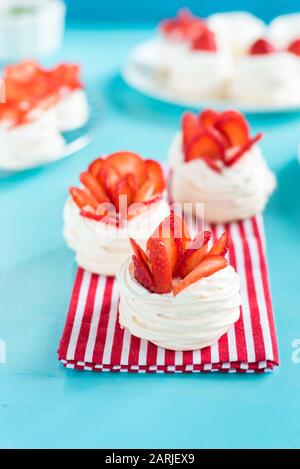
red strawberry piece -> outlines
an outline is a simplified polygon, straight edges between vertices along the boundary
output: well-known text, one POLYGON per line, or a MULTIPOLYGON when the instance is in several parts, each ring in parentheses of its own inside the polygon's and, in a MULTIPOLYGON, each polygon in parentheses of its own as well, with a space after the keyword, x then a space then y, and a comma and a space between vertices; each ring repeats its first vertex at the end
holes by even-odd
POLYGON ((19 124, 21 119, 21 114, 18 108, 17 107, 12 105, 12 104, 5 103, 1 104, 0 102, 0 120, 4 121, 5 122, 10 126, 15 126, 19 124))
POLYGON ((182 278, 189 274, 197 265, 201 263, 203 259, 207 256, 208 250, 208 243, 212 234, 208 231, 204 231, 206 232, 198 234, 188 247, 179 258, 177 264, 176 269, 176 275, 182 278))
POLYGON ((36 75, 40 70, 39 65, 34 61, 26 60, 28 61, 23 61, 18 64, 8 66, 5 70, 4 76, 5 80, 7 78, 24 83, 25 82, 30 82, 36 75))
POLYGON ((168 253, 165 241, 158 238, 153 238, 151 237, 148 242, 148 250, 151 269, 155 287, 155 292, 160 294, 172 292, 172 268, 169 261, 168 257, 168 253))
POLYGON ((86 218, 88 218, 92 220, 97 221, 97 222, 102 220, 103 218, 108 216, 109 215, 109 211, 107 210, 102 212, 104 213, 100 214, 93 213, 89 211, 85 210, 81 210, 80 215, 86 218))
POLYGON ((215 126, 225 137, 229 141, 231 146, 240 146, 244 145, 248 142, 249 138, 249 127, 247 122, 243 115, 236 111, 230 110, 221 114, 221 116, 216 120, 215 126))
POLYGON ((111 201, 114 202, 114 199, 117 185, 120 180, 120 176, 117 170, 113 167, 108 166, 104 163, 100 169, 100 173, 98 178, 102 184, 111 201))
POLYGON ((126 214, 127 212, 127 208, 131 205, 133 197, 133 193, 131 188, 126 178, 126 177, 120 180, 116 185, 115 191, 114 194, 114 200, 117 211, 120 211, 121 207, 126 208, 126 214))
POLYGON ((207 257, 193 270, 173 288, 173 292, 174 296, 178 295, 179 293, 190 285, 205 277, 208 277, 218 271, 226 267, 228 264, 225 258, 221 256, 211 256, 207 257))
POLYGON ((144 201, 140 204, 139 202, 131 204, 129 208, 128 209, 128 215, 127 213, 128 220, 130 220, 140 215, 146 211, 149 207, 149 206, 162 200, 162 196, 160 195, 158 196, 152 197, 151 199, 144 201))
POLYGON ((154 160, 148 159, 149 160, 145 160, 146 167, 147 179, 154 181, 155 185, 155 193, 161 193, 165 189, 166 185, 164 174, 161 166, 158 162, 154 160))
POLYGON ((272 44, 268 41, 267 40, 262 38, 255 41, 251 47, 249 51, 250 56, 251 55, 257 55, 268 54, 276 52, 276 50, 272 44))
POLYGON ((129 238, 131 245, 132 248, 136 257, 137 257, 142 263, 143 261, 148 268, 149 260, 146 254, 143 250, 133 238, 129 238))
POLYGON ((230 244, 230 237, 228 233, 224 232, 221 236, 213 245, 208 254, 210 256, 212 255, 225 256, 229 248, 230 244))
POLYGON ((135 255, 132 256, 132 257, 134 268, 134 277, 137 282, 151 292, 155 292, 155 286, 153 278, 151 273, 149 270, 141 260, 135 255))
POLYGON ((208 128, 203 128, 193 139, 189 144, 186 153, 186 160, 187 162, 197 158, 206 157, 212 159, 223 159, 225 149, 224 144, 222 139, 214 129, 208 128))
POLYGON ((193 51, 208 51, 213 52, 217 51, 217 45, 215 35, 213 32, 208 29, 205 29, 205 30, 193 39, 191 46, 193 51))
POLYGON ((106 158, 105 164, 112 167, 117 170, 120 175, 124 177, 128 174, 131 173, 135 175, 138 187, 140 187, 145 181, 147 176, 146 169, 146 165, 144 160, 140 156, 136 154, 131 152, 124 151, 122 152, 114 153, 106 158))
POLYGON ((300 39, 296 39, 289 45, 287 50, 292 53, 298 56, 300 56, 300 39))
POLYGON ((133 173, 129 173, 126 175, 126 179, 128 183, 131 188, 133 193, 135 193, 137 190, 138 189, 137 182, 135 175, 133 173))
POLYGON ((187 149, 189 144, 199 132, 200 131, 200 127, 198 119, 194 114, 190 112, 187 112, 183 114, 182 121, 182 125, 183 145, 183 149, 185 153, 187 149))
POLYGON ((98 206, 98 202, 93 196, 82 189, 74 187, 71 187, 69 190, 73 200, 77 206, 81 209, 84 207, 89 206, 95 209, 96 210, 98 206))
POLYGON ((102 158, 97 158, 91 163, 90 164, 88 168, 88 172, 98 179, 99 176, 105 160, 102 158))
POLYGON ((230 167, 230 166, 234 165, 237 161, 239 161, 241 157, 253 147, 256 143, 262 139, 263 135, 261 132, 254 137, 249 139, 248 142, 239 149, 232 155, 231 155, 230 159, 225 159, 224 161, 225 165, 230 167))
POLYGON ((80 174, 80 181, 89 191, 98 202, 99 203, 105 202, 109 202, 109 199, 104 190, 101 184, 93 175, 88 172, 84 172, 80 174))
POLYGON ((152 198, 153 198, 154 195, 156 191, 155 190, 156 184, 154 180, 147 179, 143 184, 137 191, 135 195, 134 196, 134 202, 144 202, 152 198))
POLYGON ((214 127, 215 124, 219 117, 220 117, 221 113, 213 110, 211 109, 207 109, 203 111, 202 111, 199 116, 199 123, 205 127, 214 127))

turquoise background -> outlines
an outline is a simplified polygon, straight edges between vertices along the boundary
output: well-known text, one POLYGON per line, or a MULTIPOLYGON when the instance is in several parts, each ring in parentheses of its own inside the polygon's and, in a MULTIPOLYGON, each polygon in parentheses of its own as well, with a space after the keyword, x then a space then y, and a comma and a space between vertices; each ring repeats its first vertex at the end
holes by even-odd
POLYGON ((300 336, 300 300, 299 296, 300 222, 299 200, 300 168, 295 156, 300 134, 300 114, 250 117, 253 133, 262 130, 266 133, 262 146, 268 161, 277 174, 279 186, 268 207, 265 216, 270 274, 280 349, 281 365, 276 372, 262 376, 246 375, 160 375, 96 374, 66 370, 58 364, 56 352, 64 324, 76 268, 72 253, 66 247, 62 237, 62 210, 69 186, 77 182, 78 174, 94 156, 126 148, 165 162, 169 144, 178 127, 182 109, 143 97, 125 85, 118 74, 120 64, 130 49, 139 42, 151 37, 153 31, 137 26, 133 28, 89 27, 73 27, 68 30, 64 47, 56 59, 80 61, 84 68, 86 82, 102 93, 104 107, 103 120, 95 140, 89 147, 75 156, 42 169, 28 172, 0 181, 0 339, 5 340, 7 349, 7 364, 0 364, 0 447, 24 448, 67 447, 151 448, 156 447, 186 448, 300 447, 299 397, 300 393, 300 365, 292 362, 292 342, 300 336))
POLYGON ((220 11, 243 10, 249 11, 267 21, 280 14, 294 12, 299 10, 299 0, 268 0, 264 1, 260 0, 211 0, 207 1, 201 0, 129 0, 108 0, 104 1, 100 0, 66 0, 69 9, 68 16, 70 20, 92 22, 98 21, 105 22, 140 22, 147 23, 157 21, 163 17, 170 15, 174 15, 180 7, 189 7, 193 12, 203 16, 220 11))

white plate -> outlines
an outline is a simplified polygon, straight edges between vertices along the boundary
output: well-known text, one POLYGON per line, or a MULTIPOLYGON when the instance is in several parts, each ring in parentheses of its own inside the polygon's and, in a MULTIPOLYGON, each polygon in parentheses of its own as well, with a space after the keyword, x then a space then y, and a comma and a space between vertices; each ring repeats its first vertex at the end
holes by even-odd
POLYGON ((66 142, 66 145, 62 154, 57 155, 57 157, 50 159, 52 160, 43 161, 26 166, 26 168, 16 169, 0 168, 0 178, 6 177, 20 172, 37 168, 42 167, 66 158, 76 153, 90 144, 93 139, 102 117, 102 104, 97 92, 88 88, 86 90, 90 111, 89 119, 85 126, 75 130, 63 133, 62 134, 66 142))
POLYGON ((224 99, 206 100, 200 100, 178 94, 171 91, 165 86, 163 78, 159 78, 160 72, 157 59, 158 43, 156 40, 149 40, 134 48, 125 62, 121 72, 123 78, 127 84, 145 95, 168 103, 196 109, 206 108, 207 107, 222 110, 230 108, 234 108, 239 110, 244 113, 251 113, 256 114, 300 111, 300 104, 295 105, 259 107, 254 105, 241 105, 231 100, 224 99))

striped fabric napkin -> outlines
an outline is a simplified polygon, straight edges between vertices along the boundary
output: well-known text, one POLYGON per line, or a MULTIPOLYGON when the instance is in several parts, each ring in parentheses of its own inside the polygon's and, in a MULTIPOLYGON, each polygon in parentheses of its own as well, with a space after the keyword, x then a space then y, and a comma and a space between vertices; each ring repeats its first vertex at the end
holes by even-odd
POLYGON ((277 342, 269 287, 265 253, 265 243, 263 223, 261 215, 242 222, 207 227, 212 231, 214 238, 226 229, 230 232, 232 241, 229 256, 230 262, 240 274, 242 303, 240 320, 214 345, 200 350, 184 352, 175 352, 158 347, 147 341, 133 336, 126 330, 121 329, 118 322, 119 289, 117 281, 113 278, 91 274, 79 268, 77 274, 73 290, 67 319, 58 352, 60 362, 67 368, 97 371, 141 372, 156 373, 217 371, 230 372, 267 372, 279 365, 277 342))

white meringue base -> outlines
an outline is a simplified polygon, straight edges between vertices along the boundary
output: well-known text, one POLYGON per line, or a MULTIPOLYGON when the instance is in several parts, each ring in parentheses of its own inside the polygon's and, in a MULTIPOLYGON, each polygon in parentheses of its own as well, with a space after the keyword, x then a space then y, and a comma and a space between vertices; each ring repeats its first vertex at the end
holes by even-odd
POLYGON ((126 328, 134 335, 140 338, 148 340, 158 346, 177 351, 197 350, 211 345, 227 332, 230 327, 239 319, 241 300, 239 292, 240 286, 239 276, 230 265, 208 277, 204 278, 189 286, 175 297, 172 293, 160 295, 151 293, 134 280, 132 262, 129 258, 122 266, 118 274, 120 289, 119 321, 121 326, 126 328))
POLYGON ((227 85, 232 73, 232 64, 230 58, 227 54, 220 52, 211 52, 187 50, 185 54, 181 54, 177 61, 173 61, 172 66, 170 66, 166 86, 172 91, 182 95, 191 96, 197 98, 225 98, 227 85))
POLYGON ((55 160, 61 155, 65 147, 65 140, 61 135, 57 127, 56 116, 54 110, 52 110, 42 113, 40 117, 31 123, 25 124, 9 129, 4 126, 0 126, 0 167, 9 170, 18 170, 28 168, 38 164, 55 160))
POLYGON ((84 126, 87 122, 89 117, 89 107, 87 98, 85 92, 81 89, 79 89, 74 91, 66 93, 59 102, 59 103, 52 107, 56 114, 57 122, 58 127, 61 132, 64 132, 77 129, 84 126))
POLYGON ((69 248, 75 251, 76 255, 76 260, 79 266, 93 273, 111 276, 115 276, 120 266, 132 253, 132 249, 129 241, 129 237, 134 238, 144 248, 147 240, 161 221, 169 215, 170 211, 169 206, 166 200, 162 200, 149 206, 145 212, 128 222, 128 229, 117 228, 111 225, 89 219, 80 215, 80 210, 70 197, 65 204, 63 219, 64 217, 64 227, 63 234, 69 248))
POLYGON ((199 158, 185 164, 182 148, 182 137, 178 133, 171 146, 169 156, 172 170, 171 189, 171 196, 174 202, 186 203, 186 211, 195 212, 195 207, 198 202, 204 204, 204 217, 206 222, 221 223, 245 219, 263 211, 268 200, 276 185, 275 175, 269 170, 258 146, 254 147, 247 153, 232 167, 224 168, 222 174, 215 171, 199 158))
POLYGON ((271 105, 291 105, 300 104, 300 91, 296 58, 291 53, 276 53, 244 57, 237 65, 235 73, 230 85, 230 94, 235 101, 241 104, 262 106, 271 105))
POLYGON ((300 38, 300 13, 293 13, 291 14, 278 16, 271 22, 268 28, 268 36, 270 40, 277 48, 282 49, 288 47, 291 42, 295 40, 300 38))

